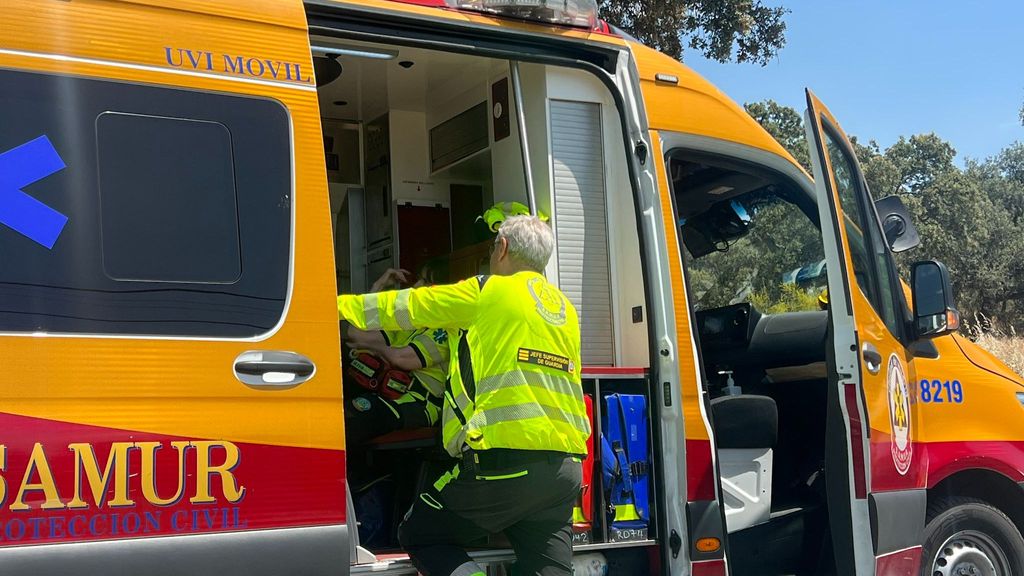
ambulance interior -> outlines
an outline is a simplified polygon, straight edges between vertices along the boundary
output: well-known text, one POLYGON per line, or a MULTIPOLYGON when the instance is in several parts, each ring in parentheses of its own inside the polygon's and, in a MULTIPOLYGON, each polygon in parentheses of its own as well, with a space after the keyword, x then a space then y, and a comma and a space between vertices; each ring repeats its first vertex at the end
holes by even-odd
POLYGON ((827 312, 826 274, 818 213, 813 197, 780 175, 736 160, 680 151, 670 155, 669 166, 690 294, 713 428, 715 433, 732 568, 739 574, 825 574, 834 572, 825 488, 825 457, 827 312))
MULTIPOLYGON (((522 141, 510 62, 455 53, 312 36, 334 225, 338 291, 361 294, 387 269, 400 267, 416 274, 427 261, 443 272, 436 281, 455 281, 486 272, 494 235, 477 217, 497 202, 529 203, 522 141)), ((528 155, 538 211, 550 217, 557 245, 546 273, 571 298, 581 316, 584 389, 593 401, 595 430, 600 433, 602 399, 616 392, 648 397, 650 356, 636 218, 618 110, 607 88, 591 73, 552 66, 520 62, 519 71, 528 155)), ((417 484, 446 466, 437 430, 417 433, 402 431, 348 449, 350 487, 362 542, 354 558, 360 563, 400 558, 395 529, 415 494, 417 484), (371 466, 375 473, 358 480, 355 467, 371 466)), ((610 540, 600 492, 595 486, 575 542, 584 549, 610 540)), ((644 547, 655 544, 656 522, 648 516, 651 529, 617 553, 624 562, 633 556, 646 563, 644 547)), ((481 548, 501 549, 501 539, 481 543, 481 548)), ((654 446, 634 459, 649 462, 654 446)), ((653 475, 650 471, 650 500, 654 500, 653 475)))

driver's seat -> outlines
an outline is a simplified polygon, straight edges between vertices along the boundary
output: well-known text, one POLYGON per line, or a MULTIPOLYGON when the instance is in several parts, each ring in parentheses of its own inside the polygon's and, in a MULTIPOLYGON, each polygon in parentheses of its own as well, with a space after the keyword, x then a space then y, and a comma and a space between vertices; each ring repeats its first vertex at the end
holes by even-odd
POLYGON ((712 423, 715 434, 728 533, 732 533, 768 521, 771 509, 773 449, 778 440, 778 411, 775 401, 771 397, 754 395, 730 395, 716 398, 711 401, 712 423))

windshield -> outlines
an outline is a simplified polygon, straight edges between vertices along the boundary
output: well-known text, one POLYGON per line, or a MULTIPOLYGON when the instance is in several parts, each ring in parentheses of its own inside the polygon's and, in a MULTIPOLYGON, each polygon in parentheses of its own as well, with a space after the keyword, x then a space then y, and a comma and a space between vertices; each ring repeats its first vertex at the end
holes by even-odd
POLYGON ((720 307, 738 303, 749 303, 765 314, 819 309, 819 297, 827 286, 823 249, 818 228, 797 205, 778 195, 773 186, 724 201, 746 221, 746 232, 740 237, 727 241, 714 242, 714 250, 697 258, 690 252, 686 252, 691 292, 695 298, 695 308, 700 310, 720 307))

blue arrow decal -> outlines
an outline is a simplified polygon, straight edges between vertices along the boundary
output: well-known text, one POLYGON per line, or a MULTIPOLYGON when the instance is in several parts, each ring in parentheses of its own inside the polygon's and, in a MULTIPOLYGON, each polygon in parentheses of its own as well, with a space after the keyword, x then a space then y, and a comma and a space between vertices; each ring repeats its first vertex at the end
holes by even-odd
POLYGON ((68 221, 68 217, 25 193, 21 189, 64 168, 65 164, 45 134, 17 147, 0 154, 0 222, 51 250, 68 221))

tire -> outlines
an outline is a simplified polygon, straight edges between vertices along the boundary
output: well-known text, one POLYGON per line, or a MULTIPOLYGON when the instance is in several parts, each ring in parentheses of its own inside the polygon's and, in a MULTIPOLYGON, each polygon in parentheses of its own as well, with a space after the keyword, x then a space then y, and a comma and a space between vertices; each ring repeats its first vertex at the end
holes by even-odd
POLYGON ((921 570, 922 576, 1013 576, 1024 575, 1024 539, 1015 525, 1003 512, 986 502, 975 498, 955 497, 941 500, 929 505, 925 530, 921 570))

